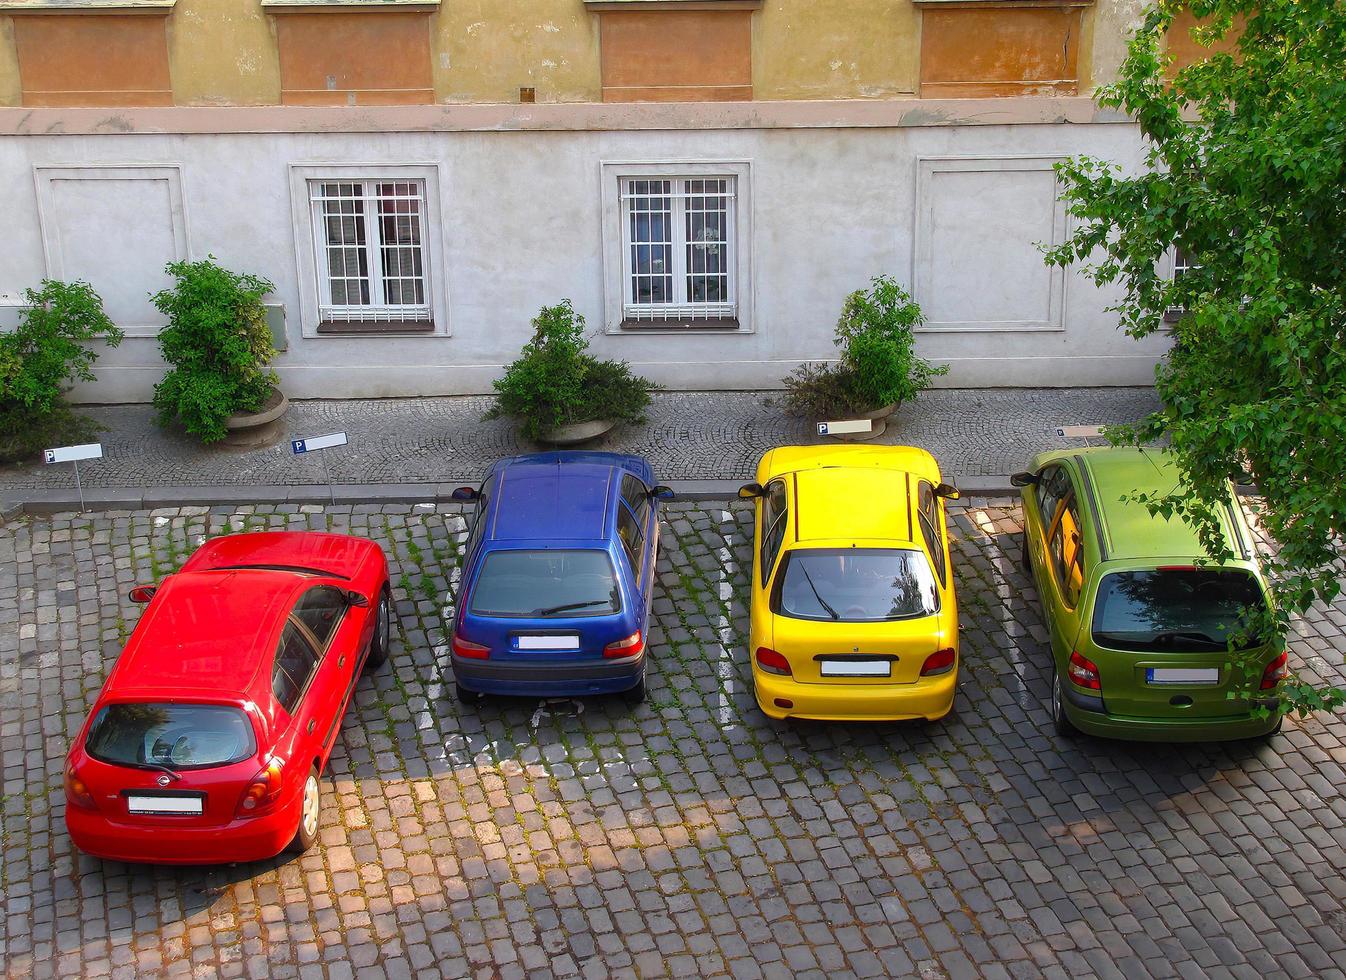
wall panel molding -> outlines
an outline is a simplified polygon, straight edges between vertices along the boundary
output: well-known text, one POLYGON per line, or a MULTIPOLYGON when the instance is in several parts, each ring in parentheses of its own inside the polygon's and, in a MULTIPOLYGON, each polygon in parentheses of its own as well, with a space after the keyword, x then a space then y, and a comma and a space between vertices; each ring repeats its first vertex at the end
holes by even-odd
POLYGON ((1046 265, 1037 244, 1057 245, 1067 237, 1067 217, 1053 168, 1060 156, 1009 156, 1005 157, 925 157, 918 159, 912 278, 914 295, 928 318, 922 332, 1032 332, 1064 330, 1065 269, 1046 265))
POLYGON ((180 166, 173 164, 59 165, 38 164, 33 169, 38 205, 38 217, 47 277, 62 280, 85 279, 102 295, 108 314, 131 337, 156 337, 164 322, 149 302, 148 294, 170 284, 163 267, 169 262, 190 258, 188 222, 180 166))

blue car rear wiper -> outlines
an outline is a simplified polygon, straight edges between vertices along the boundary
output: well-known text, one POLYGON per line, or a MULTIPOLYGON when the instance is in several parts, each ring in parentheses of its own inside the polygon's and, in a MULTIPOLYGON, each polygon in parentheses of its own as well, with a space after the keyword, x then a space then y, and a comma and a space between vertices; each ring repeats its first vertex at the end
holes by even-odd
POLYGON ((611 601, 605 598, 559 605, 535 610, 534 615, 546 616, 561 612, 607 604, 611 601))

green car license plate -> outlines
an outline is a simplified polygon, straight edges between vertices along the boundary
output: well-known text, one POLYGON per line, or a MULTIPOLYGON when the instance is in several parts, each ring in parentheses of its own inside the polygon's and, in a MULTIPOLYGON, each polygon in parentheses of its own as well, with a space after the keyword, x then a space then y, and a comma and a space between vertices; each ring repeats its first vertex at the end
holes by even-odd
POLYGON ((1146 683, 1154 685, 1214 685, 1219 683, 1219 668, 1146 668, 1146 683))

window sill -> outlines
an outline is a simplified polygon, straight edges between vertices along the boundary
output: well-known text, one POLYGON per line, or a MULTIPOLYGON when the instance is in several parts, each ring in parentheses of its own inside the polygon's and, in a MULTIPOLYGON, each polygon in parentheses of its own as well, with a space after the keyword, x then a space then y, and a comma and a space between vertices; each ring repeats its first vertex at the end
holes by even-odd
POLYGON ((140 14, 170 14, 177 0, 0 0, 0 14, 16 15, 25 13, 40 14, 65 13, 86 14, 97 13, 140 14))
POLYGON ((741 331, 741 325, 737 318, 728 317, 723 318, 689 319, 623 319, 618 326, 622 332, 711 332, 720 333, 741 331))
POLYGON ((405 12, 436 11, 440 6, 440 0, 262 0, 261 6, 264 11, 270 13, 314 13, 352 11, 360 12, 367 11, 389 10, 405 12))
POLYGON ((1004 8, 1031 7, 1085 7, 1094 5, 1095 0, 911 0, 916 7, 1004 8))
POLYGON ((760 9, 764 0, 584 0, 584 7, 591 12, 635 11, 656 10, 713 10, 760 9))
POLYGON ((319 323, 316 329, 317 334, 325 336, 342 335, 423 335, 433 333, 436 324, 432 321, 337 321, 325 320, 319 323))

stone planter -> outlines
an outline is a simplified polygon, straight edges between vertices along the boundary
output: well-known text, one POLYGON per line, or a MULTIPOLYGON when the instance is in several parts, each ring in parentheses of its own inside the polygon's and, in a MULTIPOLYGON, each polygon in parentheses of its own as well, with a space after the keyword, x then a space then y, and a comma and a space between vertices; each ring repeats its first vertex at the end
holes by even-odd
POLYGON ((617 419, 598 419, 585 422, 559 426, 543 431, 538 441, 553 445, 573 445, 589 441, 601 437, 617 425, 617 419))
POLYGON ((278 389, 273 386, 267 399, 258 411, 251 413, 235 413, 224 422, 228 432, 222 444, 232 448, 254 449, 267 447, 279 441, 283 431, 280 420, 289 407, 288 398, 278 389))

